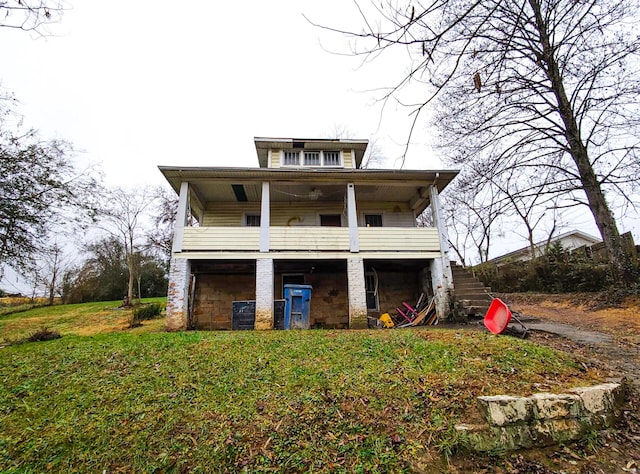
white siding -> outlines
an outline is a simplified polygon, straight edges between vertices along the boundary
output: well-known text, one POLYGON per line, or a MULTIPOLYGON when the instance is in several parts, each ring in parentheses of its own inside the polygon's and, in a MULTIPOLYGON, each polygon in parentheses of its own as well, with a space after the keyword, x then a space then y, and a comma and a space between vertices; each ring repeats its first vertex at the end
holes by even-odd
POLYGON ((248 202, 246 203, 222 203, 208 204, 204 214, 201 227, 228 226, 233 226, 235 227, 243 225, 243 217, 245 213, 249 212, 253 214, 260 213, 260 202, 248 202))
POLYGON ((355 166, 353 158, 353 155, 351 150, 344 150, 343 152, 344 168, 346 169, 350 168, 354 168, 355 166))
POLYGON ((410 252, 416 252, 439 251, 439 242, 437 229, 433 228, 377 227, 367 228, 363 227, 359 229, 360 251, 387 251, 410 252))
POLYGON ((281 164, 280 163, 280 150, 272 150, 274 149, 270 150, 271 156, 271 162, 270 167, 273 168, 280 168, 281 164))
POLYGON ((182 249, 190 251, 223 250, 238 250, 257 251, 259 248, 259 241, 260 229, 256 227, 191 227, 185 229, 182 249))
POLYGON ((271 227, 270 232, 270 240, 271 250, 281 251, 284 250, 306 250, 310 251, 323 250, 349 250, 349 232, 348 228, 328 227, 323 227, 319 229, 316 227, 271 227))

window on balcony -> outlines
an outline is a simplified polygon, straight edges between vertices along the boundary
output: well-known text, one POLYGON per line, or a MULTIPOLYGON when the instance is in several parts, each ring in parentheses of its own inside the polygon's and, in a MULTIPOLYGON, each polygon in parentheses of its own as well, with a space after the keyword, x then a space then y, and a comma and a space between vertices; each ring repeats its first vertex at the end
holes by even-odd
POLYGON ((340 213, 335 215, 320 215, 320 225, 322 226, 326 226, 341 227, 341 217, 340 213))
POLYGON ((381 227, 383 226, 382 221, 382 214, 366 214, 364 215, 365 225, 367 227, 381 227))
POLYGON ((245 226, 254 227, 260 227, 261 222, 260 219, 260 215, 256 214, 248 214, 246 215, 245 216, 245 226))

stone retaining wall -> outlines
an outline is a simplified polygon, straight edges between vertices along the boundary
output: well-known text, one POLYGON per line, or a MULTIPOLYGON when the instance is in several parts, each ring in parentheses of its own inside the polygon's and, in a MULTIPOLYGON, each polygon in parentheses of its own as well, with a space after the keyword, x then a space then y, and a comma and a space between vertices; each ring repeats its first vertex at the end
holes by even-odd
POLYGON ((503 395, 477 397, 477 403, 488 424, 476 425, 461 424, 455 427, 463 435, 465 444, 471 449, 477 451, 505 451, 526 448, 547 446, 580 439, 589 432, 613 426, 619 415, 624 396, 623 386, 618 383, 606 383, 600 385, 570 389, 566 394, 537 393, 529 397, 519 397, 503 395))

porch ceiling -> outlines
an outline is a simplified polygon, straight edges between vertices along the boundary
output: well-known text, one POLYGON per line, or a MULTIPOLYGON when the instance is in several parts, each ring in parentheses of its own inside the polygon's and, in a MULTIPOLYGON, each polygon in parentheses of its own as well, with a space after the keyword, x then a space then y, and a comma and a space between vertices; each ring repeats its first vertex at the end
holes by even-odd
POLYGON ((428 204, 428 186, 436 184, 440 192, 457 176, 458 170, 438 170, 430 171, 408 170, 310 170, 226 168, 194 168, 160 167, 160 169, 175 191, 179 191, 181 182, 189 181, 194 196, 204 205, 208 202, 260 202, 261 198, 262 182, 267 181, 271 183, 271 201, 276 202, 333 201, 343 201, 347 183, 355 183, 356 200, 361 201, 389 201, 412 202, 412 207, 420 213, 428 204))

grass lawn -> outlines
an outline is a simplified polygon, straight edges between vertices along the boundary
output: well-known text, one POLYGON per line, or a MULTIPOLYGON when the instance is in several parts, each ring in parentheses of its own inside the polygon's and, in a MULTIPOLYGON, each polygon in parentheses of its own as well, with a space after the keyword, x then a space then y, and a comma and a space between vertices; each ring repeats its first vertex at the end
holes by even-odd
MULTIPOLYGON (((122 300, 66 305, 44 306, 26 311, 0 315, 0 345, 6 340, 13 341, 22 339, 43 327, 58 331, 64 335, 77 335, 86 336, 123 330, 128 326, 132 311, 120 309, 122 300)), ((138 331, 160 330, 164 327, 164 322, 161 318, 151 321, 147 321, 143 328, 139 328, 138 331)), ((165 303, 167 298, 143 298, 142 303, 165 303)))
POLYGON ((369 472, 436 471, 447 468, 443 456, 455 450, 458 442, 453 426, 458 420, 473 421, 476 395, 501 393, 526 394, 539 390, 539 383, 552 390, 590 383, 595 376, 567 355, 522 340, 480 332, 431 329, 371 331, 163 332, 156 319, 133 331, 125 331, 104 315, 106 303, 96 303, 97 315, 80 306, 69 308, 74 317, 57 306, 58 313, 24 313, 0 319, 3 328, 22 319, 46 319, 49 327, 59 327, 64 336, 58 340, 11 345, 0 349, 0 472, 211 472, 258 471, 369 472), (85 320, 92 320, 103 329, 85 337, 85 320))

